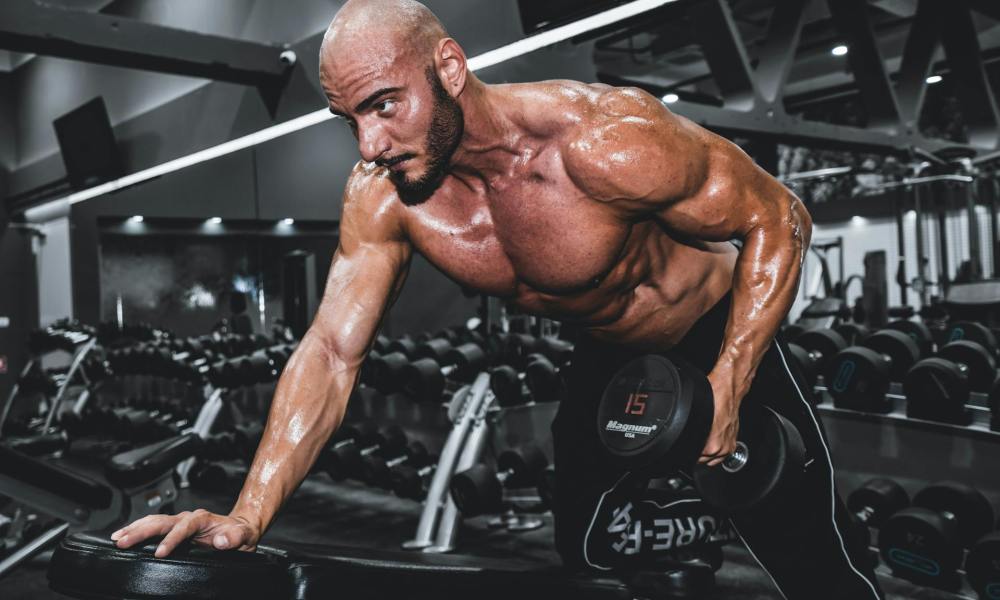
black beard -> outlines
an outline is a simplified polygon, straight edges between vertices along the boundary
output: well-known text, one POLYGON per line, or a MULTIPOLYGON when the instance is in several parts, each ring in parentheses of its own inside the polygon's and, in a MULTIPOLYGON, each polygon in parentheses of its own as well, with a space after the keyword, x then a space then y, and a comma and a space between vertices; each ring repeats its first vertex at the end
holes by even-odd
POLYGON ((425 201, 437 190, 448 171, 451 159, 459 144, 464 131, 464 114, 457 101, 445 90, 433 68, 427 67, 426 76, 432 89, 434 100, 432 112, 432 121, 428 132, 425 151, 428 157, 426 171, 419 179, 413 180, 407 179, 405 171, 395 172, 390 171, 390 179, 394 183, 401 200, 408 206, 417 205, 425 201))

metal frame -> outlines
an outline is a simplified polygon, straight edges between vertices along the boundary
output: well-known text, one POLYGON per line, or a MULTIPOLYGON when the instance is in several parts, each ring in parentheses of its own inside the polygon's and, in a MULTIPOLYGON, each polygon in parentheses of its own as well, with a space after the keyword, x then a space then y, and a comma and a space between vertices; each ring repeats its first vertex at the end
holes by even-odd
POLYGON ((296 60, 295 54, 284 46, 258 43, 177 29, 116 16, 71 9, 29 0, 4 0, 0 5, 0 48, 128 68, 133 68, 256 86, 273 117, 280 93, 296 60))
POLYGON ((669 85, 652 84, 606 73, 598 73, 599 80, 614 85, 634 85, 659 96, 674 92, 681 98, 670 106, 671 110, 718 132, 772 137, 792 142, 850 149, 904 154, 917 146, 933 152, 962 145, 943 139, 928 138, 919 133, 917 122, 926 94, 934 53, 943 44, 949 68, 955 75, 964 112, 969 114, 971 148, 990 151, 1000 145, 1000 112, 988 83, 970 11, 974 8, 995 15, 1000 12, 984 0, 958 0, 946 3, 939 0, 920 0, 905 44, 896 85, 892 83, 878 47, 866 0, 825 0, 838 34, 851 45, 847 60, 869 118, 868 127, 853 127, 807 120, 785 112, 783 91, 810 4, 821 0, 776 0, 765 38, 757 51, 758 67, 754 70, 725 0, 707 0, 691 8, 694 30, 722 98, 722 106, 696 102, 680 88, 685 82, 669 85))

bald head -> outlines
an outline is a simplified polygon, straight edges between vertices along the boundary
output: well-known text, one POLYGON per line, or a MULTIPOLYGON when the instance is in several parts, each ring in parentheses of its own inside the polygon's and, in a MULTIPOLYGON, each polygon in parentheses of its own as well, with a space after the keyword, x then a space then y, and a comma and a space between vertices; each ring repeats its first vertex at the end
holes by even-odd
POLYGON ((327 30, 320 50, 321 60, 335 60, 345 52, 356 52, 362 48, 378 46, 384 53, 392 55, 383 57, 389 60, 400 58, 404 55, 420 56, 425 61, 429 60, 439 41, 447 37, 447 33, 438 19, 426 6, 414 0, 348 0, 337 13, 327 30))

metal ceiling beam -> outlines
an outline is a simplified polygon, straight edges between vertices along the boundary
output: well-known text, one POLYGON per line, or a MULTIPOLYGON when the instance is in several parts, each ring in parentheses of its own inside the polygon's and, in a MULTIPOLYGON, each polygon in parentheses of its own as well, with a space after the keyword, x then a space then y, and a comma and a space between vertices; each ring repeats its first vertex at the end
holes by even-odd
POLYGON ((732 16, 728 3, 724 0, 707 0, 691 8, 690 14, 694 23, 695 32, 715 81, 721 93, 725 107, 735 110, 748 110, 752 109, 758 96, 746 50, 732 16))
POLYGON ((70 9, 29 0, 3 0, 0 4, 0 48, 96 63, 257 86, 265 97, 282 88, 294 59, 294 54, 282 54, 286 48, 182 30, 104 14, 70 9))
POLYGON ((807 7, 811 4, 811 0, 778 0, 770 19, 764 41, 758 52, 758 64, 755 74, 759 91, 766 102, 776 102, 780 96, 793 64, 803 25, 807 7))
MULTIPOLYGON (((903 134, 865 128, 838 125, 805 119, 795 115, 788 115, 777 105, 760 107, 751 111, 739 111, 687 101, 683 93, 678 91, 682 100, 668 105, 671 111, 684 116, 711 130, 729 135, 745 135, 771 138, 789 143, 840 149, 907 155, 911 147, 917 146, 933 152, 962 145, 948 140, 925 137, 917 133, 903 134)), ((598 73, 599 81, 612 85, 631 85, 644 89, 659 98, 665 93, 666 87, 628 80, 611 74, 598 73)))
POLYGON ((870 128, 893 132, 900 128, 900 117, 894 92, 884 67, 884 62, 875 37, 866 0, 828 0, 827 3, 836 28, 843 37, 849 49, 847 60, 859 88, 868 116, 870 128))
POLYGON ((977 33, 966 0, 951 0, 946 4, 940 1, 934 4, 935 15, 946 57, 952 73, 952 82, 962 108, 962 114, 968 129, 969 141, 975 145, 995 149, 1000 139, 1000 114, 985 71, 977 33))
POLYGON ((916 130, 928 85, 926 80, 933 66, 933 57, 938 48, 940 39, 938 33, 940 25, 936 20, 935 12, 932 4, 941 0, 920 0, 902 53, 896 88, 900 114, 905 126, 908 130, 916 130))

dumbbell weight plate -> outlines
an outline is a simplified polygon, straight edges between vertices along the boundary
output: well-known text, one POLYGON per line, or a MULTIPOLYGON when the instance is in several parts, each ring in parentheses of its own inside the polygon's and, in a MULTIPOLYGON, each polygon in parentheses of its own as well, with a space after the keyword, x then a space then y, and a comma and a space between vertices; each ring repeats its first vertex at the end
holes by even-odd
POLYGON ((612 458, 631 471, 648 472, 652 476, 669 474, 678 466, 688 467, 697 461, 711 428, 714 410, 711 389, 706 378, 693 367, 679 360, 656 355, 645 355, 632 360, 615 373, 604 390, 598 410, 598 434, 603 446, 612 458))
POLYGON ((882 559, 896 575, 921 584, 944 588, 949 587, 955 571, 961 564, 963 554, 958 527, 955 522, 944 517, 939 513, 923 507, 909 507, 898 512, 886 521, 879 532, 879 546, 882 559))
POLYGON ((936 483, 926 487, 916 494, 913 500, 914 505, 938 512, 945 512, 955 515, 963 545, 968 548, 981 536, 993 528, 995 515, 991 503, 982 493, 970 486, 962 483, 946 481, 936 483))
POLYGON ((528 358, 525 368, 525 379, 535 402, 553 402, 559 400, 562 383, 560 375, 552 361, 546 356, 539 354, 532 354, 528 358))
POLYGON ((453 476, 450 485, 451 496, 459 510, 465 516, 470 517, 483 514, 500 512, 502 508, 503 487, 497 476, 496 471, 488 465, 480 464, 472 467, 453 476))
POLYGON ((886 329, 877 332, 868 337, 862 345, 889 357, 891 361, 889 372, 891 381, 902 382, 910 368, 920 359, 920 350, 916 342, 908 335, 898 330, 886 329))
POLYGON ((881 354, 869 348, 858 346, 851 346, 841 351, 828 363, 824 373, 826 387, 833 398, 835 406, 845 409, 879 413, 888 413, 891 409, 891 403, 886 398, 891 378, 889 361, 881 354))
POLYGON ((839 333, 831 329, 812 329, 803 333, 796 338, 795 343, 803 347, 808 351, 821 354, 820 362, 820 366, 828 364, 833 357, 839 352, 847 347, 845 340, 839 333))
POLYGON ((997 339, 993 332, 987 327, 980 323, 969 321, 962 321, 951 324, 948 328, 945 339, 950 343, 956 341, 963 340, 976 342, 986 348, 988 352, 995 355, 998 345, 997 339))
POLYGON ((508 407, 523 404, 522 381, 514 368, 507 365, 503 365, 496 368, 491 372, 490 383, 490 387, 497 399, 498 404, 502 407, 508 407))
POLYGON ((892 515, 910 505, 910 499, 904 488, 894 481, 886 478, 876 478, 868 481, 849 495, 847 499, 847 506, 852 515, 863 512, 867 513, 866 526, 878 528, 892 515))
POLYGON ((848 322, 836 325, 833 329, 843 337, 847 345, 862 345, 862 341, 871 333, 867 327, 858 323, 848 322))
POLYGON ((996 360, 984 346, 977 342, 969 340, 957 340, 944 345, 938 352, 937 357, 966 365, 968 369, 967 374, 970 390, 985 393, 989 393, 996 375, 996 360))
POLYGON ((969 552, 965 564, 965 569, 968 581, 981 598, 992 600, 1000 599, 1000 531, 988 534, 978 541, 969 552))
POLYGON ((538 477, 548 465, 548 460, 538 444, 525 444, 501 452, 497 459, 498 470, 502 472, 508 471, 513 473, 505 484, 506 487, 524 487, 535 485, 538 477))
POLYGON ((695 467, 693 473, 694 485, 703 499, 711 505, 725 511, 736 511, 765 502, 774 496, 778 490, 795 484, 801 475, 806 456, 805 445, 797 428, 789 421, 768 407, 756 407, 746 404, 740 411, 740 430, 738 441, 743 444, 737 451, 743 453, 741 466, 733 456, 722 464, 712 467, 700 464, 695 467))
POLYGON ((931 354, 933 342, 933 335, 930 329, 925 324, 921 322, 904 319, 891 322, 887 324, 886 328, 900 331, 907 334, 917 343, 921 356, 927 356, 931 354))
POLYGON ((933 357, 919 361, 906 376, 903 387, 907 405, 907 415, 912 418, 932 420, 962 424, 968 420, 965 404, 969 397, 969 384, 967 375, 953 362, 939 358, 933 357))
POLYGON ((438 400, 442 397, 446 384, 446 378, 436 360, 424 358, 412 362, 403 368, 400 376, 403 382, 402 389, 413 400, 419 402, 429 402, 438 400))

